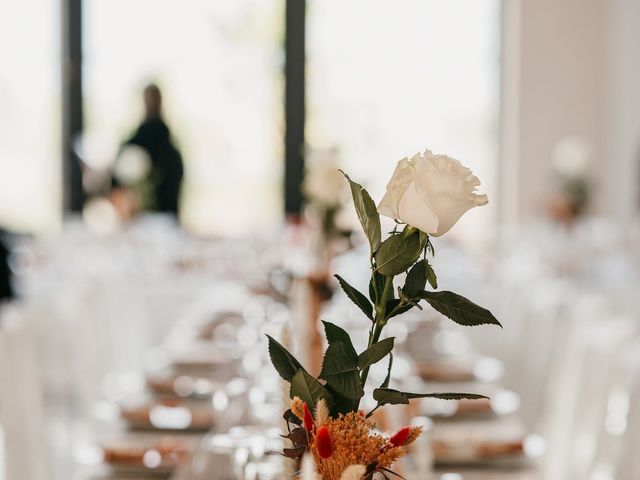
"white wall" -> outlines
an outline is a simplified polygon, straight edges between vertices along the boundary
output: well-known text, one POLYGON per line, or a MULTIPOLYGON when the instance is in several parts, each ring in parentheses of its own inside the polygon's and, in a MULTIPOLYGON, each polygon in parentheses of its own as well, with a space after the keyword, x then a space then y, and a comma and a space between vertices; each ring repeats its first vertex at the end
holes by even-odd
POLYGON ((592 172, 597 182, 594 201, 594 211, 617 216, 628 216, 634 211, 640 176, 638 165, 640 161, 640 17, 640 0, 503 0, 502 165, 502 221, 525 221, 542 212, 552 186, 551 151, 558 140, 570 135, 578 135, 590 141, 594 154, 592 172))
POLYGON ((606 84, 606 109, 605 116, 607 123, 604 155, 600 167, 601 175, 607 175, 599 198, 602 208, 623 220, 637 213, 640 205, 640 0, 609 0, 610 5, 607 28, 607 54, 605 69, 607 73, 606 84))

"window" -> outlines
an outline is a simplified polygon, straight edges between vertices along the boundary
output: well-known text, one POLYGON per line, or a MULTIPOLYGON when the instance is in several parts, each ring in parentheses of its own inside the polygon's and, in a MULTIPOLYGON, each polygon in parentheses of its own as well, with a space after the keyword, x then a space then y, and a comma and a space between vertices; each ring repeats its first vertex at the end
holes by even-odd
MULTIPOLYGON (((311 150, 338 149, 342 166, 369 188, 374 198, 380 198, 397 161, 429 147, 435 153, 445 153, 458 159, 473 170, 483 183, 483 190, 495 201, 497 172, 499 51, 499 0, 400 0, 392 3, 382 0, 315 0, 310 2, 308 17, 308 104, 307 141, 311 150)), ((461 237, 471 232, 481 233, 495 214, 495 209, 479 209, 462 219, 455 229, 461 237)))
POLYGON ((60 131, 60 71, 59 62, 60 54, 58 2, 46 0, 25 0, 17 2, 3 2, 0 6, 0 226, 21 231, 44 231, 56 228, 60 223, 62 202, 61 192, 60 131))
POLYGON ((189 230, 203 234, 239 235, 263 232, 278 225, 282 215, 282 46, 284 0, 238 0, 221 2, 214 0, 89 0, 84 3, 86 140, 97 147, 87 149, 95 153, 93 160, 100 166, 111 162, 119 145, 133 130, 142 116, 141 92, 147 82, 155 81, 163 91, 165 116, 184 158, 186 172, 183 187, 182 221, 189 230))

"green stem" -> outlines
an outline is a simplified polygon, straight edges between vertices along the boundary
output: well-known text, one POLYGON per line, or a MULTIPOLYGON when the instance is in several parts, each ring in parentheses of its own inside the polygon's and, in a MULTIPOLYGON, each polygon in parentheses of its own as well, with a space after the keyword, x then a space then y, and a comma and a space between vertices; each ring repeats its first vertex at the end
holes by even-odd
POLYGON ((382 404, 378 403, 375 408, 373 408, 370 412, 366 414, 366 418, 367 418, 371 417, 376 410, 382 406, 382 404))
MULTIPOLYGON (((368 346, 369 347, 378 341, 383 327, 383 323, 376 321, 372 328, 370 332, 368 346)), ((363 388, 365 386, 367 378, 369 371, 369 367, 366 367, 361 374, 361 378, 360 382, 363 388)))
MULTIPOLYGON (((393 287, 393 276, 385 277, 385 283, 383 291, 375 307, 375 321, 370 331, 367 348, 378 342, 383 329, 386 324, 387 317, 386 314, 386 304, 393 287)), ((369 366, 362 371, 360 383, 364 389, 369 371, 369 366)))
MULTIPOLYGON (((376 323, 382 322, 386 322, 387 317, 386 314, 386 305, 389 299, 391 292, 391 297, 393 294, 392 290, 393 286, 393 276, 386 276, 382 294, 379 296, 375 311, 376 309, 376 323)), ((373 345, 370 342, 369 346, 373 345)))

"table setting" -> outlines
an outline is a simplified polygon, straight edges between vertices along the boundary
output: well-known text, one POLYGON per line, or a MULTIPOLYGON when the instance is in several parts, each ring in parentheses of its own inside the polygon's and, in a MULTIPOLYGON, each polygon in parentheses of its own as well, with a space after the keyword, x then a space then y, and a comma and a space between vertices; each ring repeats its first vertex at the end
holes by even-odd
MULTIPOLYGON (((619 439, 639 435, 625 406, 639 394, 630 365, 640 365, 634 349, 638 330, 630 319, 636 304, 616 309, 610 296, 587 293, 573 281, 577 271, 557 266, 557 251, 541 264, 542 250, 531 263, 511 259, 484 261, 482 269, 443 236, 456 220, 434 218, 432 224, 413 222, 415 212, 400 200, 418 187, 420 167, 467 181, 465 203, 453 217, 487 201, 474 192, 480 181, 456 160, 427 151, 400 162, 378 206, 363 187, 341 172, 363 231, 355 242, 326 229, 322 246, 340 240, 320 255, 307 226, 293 225, 280 236, 244 240, 203 242, 149 221, 113 238, 90 238, 75 226, 68 233, 74 241, 42 244, 25 242, 15 259, 21 266, 18 284, 27 300, 3 312, 2 335, 12 335, 11 324, 20 326, 24 352, 32 351, 19 375, 33 383, 24 403, 3 409, 32 417, 48 431, 67 436, 37 463, 14 466, 19 470, 50 468, 57 475, 76 480, 138 479, 223 480, 294 478, 345 479, 534 480, 579 475, 592 468, 636 469, 636 463, 619 461, 627 444, 619 439), (600 425, 603 440, 576 464, 568 459, 585 452, 580 441, 600 425), (62 272, 61 257, 93 259, 78 264, 81 271, 64 273, 58 288, 52 280, 62 272), (128 262, 96 261, 114 250, 128 258, 142 255, 134 272, 128 262), (584 368, 599 372, 598 387, 590 386, 584 368), (600 391, 600 400, 589 409, 580 400, 600 391), (487 301, 491 311, 467 299, 487 301), (464 292, 465 296, 441 289, 441 285, 464 292), (380 213, 393 219, 388 230, 380 213), (608 376, 614 364, 623 374, 608 376), (612 320, 605 329, 600 318, 612 320), (492 292, 509 292, 498 299, 492 292)), ((19 352, 5 349, 8 364, 15 364, 19 352)), ((615 261, 597 268, 613 268, 609 275, 622 275, 615 261)), ((28 433, 36 450, 38 434, 28 433)))
MULTIPOLYGON (((309 332, 309 326, 301 323, 311 320, 317 330, 320 312, 335 314, 345 310, 345 302, 335 305, 327 296, 311 314, 299 311, 311 307, 295 297, 305 291, 294 288, 291 279, 301 272, 273 276, 271 268, 262 274, 266 288, 252 280, 243 283, 240 264, 229 272, 228 263, 221 269, 226 281, 238 286, 238 297, 255 302, 253 307, 231 308, 210 301, 174 323, 161 346, 150 349, 146 370, 120 392, 109 391, 110 399, 101 399, 116 413, 111 415, 118 434, 92 444, 102 453, 95 470, 105 478, 136 475, 182 479, 197 478, 279 478, 291 469, 292 448, 298 453, 303 436, 299 426, 285 438, 276 432, 283 427, 282 406, 288 396, 283 380, 292 380, 295 375, 283 372, 282 359, 294 365, 301 365, 283 345, 292 345, 297 352, 310 349, 311 338, 300 338, 300 330, 309 332), (264 333, 269 337, 269 355, 282 379, 278 379, 265 357, 264 333)), ((466 337, 457 330, 447 330, 443 320, 448 315, 463 326, 467 322, 500 324, 489 312, 468 301, 472 314, 447 311, 447 300, 433 300, 434 309, 404 323, 404 341, 396 355, 396 370, 407 374, 390 385, 439 391, 457 390, 479 393, 409 394, 389 388, 392 359, 383 385, 367 402, 374 420, 362 420, 363 441, 392 442, 381 449, 399 450, 383 456, 400 459, 411 441, 417 443, 410 456, 428 456, 427 462, 413 460, 399 463, 404 474, 439 475, 447 479, 456 473, 451 468, 486 468, 487 464, 502 470, 521 467, 528 433, 517 419, 518 395, 499 386, 504 367, 498 359, 473 352, 466 337), (365 434, 375 421, 388 432, 399 420, 421 426, 403 427, 387 441, 375 430, 365 434), (397 415, 385 414, 378 408, 388 403, 408 404, 397 415), (424 428, 425 441, 416 441, 424 428), (410 406, 406 394, 416 399, 410 406)), ((332 287, 334 297, 344 293, 367 316, 375 315, 372 303, 378 297, 377 309, 391 301, 389 316, 395 316, 413 307, 421 291, 428 282, 435 289, 438 281, 426 254, 435 250, 427 234, 408 226, 382 243, 375 207, 366 190, 347 177, 357 212, 369 242, 371 262, 382 264, 381 272, 374 270, 370 301, 337 274, 332 287), (405 286, 396 294, 390 279, 408 270, 405 286), (398 259, 395 252, 412 249, 411 257, 398 259), (387 257, 377 257, 379 248, 387 257)), ((314 399, 345 398, 336 412, 324 414, 329 421, 338 422, 357 402, 351 397, 355 372, 364 386, 369 368, 392 352, 393 337, 377 340, 388 318, 382 317, 369 333, 370 360, 352 370, 345 385, 345 373, 323 374, 324 387, 301 367, 296 374, 303 382, 308 411, 318 410, 314 399), (309 397, 309 384, 321 389, 329 387, 327 396, 309 397)), ((352 349, 351 340, 331 341, 332 335, 349 339, 345 330, 332 323, 324 323, 329 349, 352 349)), ((394 461, 378 465, 376 460, 365 465, 361 476, 386 475, 394 461)), ((446 161, 458 169, 457 161, 428 153, 414 157, 411 162, 428 165, 446 161)), ((305 426, 305 448, 322 448, 312 443, 322 426, 305 426)), ((359 471, 360 465, 345 465, 325 478, 341 477, 346 467, 359 471)), ((299 425, 303 418, 285 414, 286 424, 299 425)), ((334 435, 349 434, 351 427, 336 425, 334 435)), ((192 252, 185 266, 201 265, 192 252)), ((96 437, 115 427, 97 427, 96 437)), ((314 450, 316 463, 329 458, 314 450)), ((380 372, 372 371, 371 378, 381 382, 380 372)), ((344 253, 362 259, 362 252, 344 253)), ((336 365, 352 362, 341 357, 336 365)), ((475 177, 471 177, 471 193, 475 188, 475 177)), ((397 169, 415 167, 401 163, 397 169)), ((321 369, 328 369, 326 356, 321 369)), ((296 394, 292 401, 302 402, 296 394)))

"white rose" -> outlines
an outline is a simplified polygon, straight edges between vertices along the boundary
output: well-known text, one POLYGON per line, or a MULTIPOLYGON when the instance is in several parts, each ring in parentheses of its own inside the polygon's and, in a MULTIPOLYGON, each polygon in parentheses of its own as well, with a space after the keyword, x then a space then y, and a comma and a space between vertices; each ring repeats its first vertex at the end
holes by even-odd
POLYGON ((457 160, 444 155, 433 155, 428 149, 423 154, 416 154, 413 158, 400 160, 386 188, 386 192, 378 207, 379 213, 407 224, 433 236, 441 236, 451 228, 468 209, 489 203, 487 196, 474 193, 481 182, 472 174, 471 170, 465 167, 457 160))

